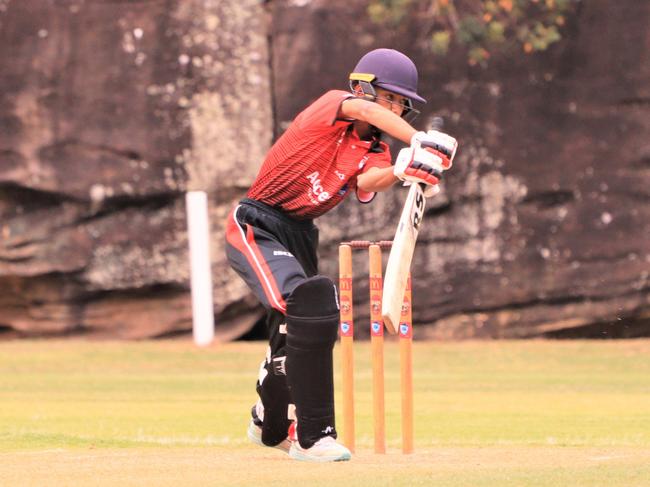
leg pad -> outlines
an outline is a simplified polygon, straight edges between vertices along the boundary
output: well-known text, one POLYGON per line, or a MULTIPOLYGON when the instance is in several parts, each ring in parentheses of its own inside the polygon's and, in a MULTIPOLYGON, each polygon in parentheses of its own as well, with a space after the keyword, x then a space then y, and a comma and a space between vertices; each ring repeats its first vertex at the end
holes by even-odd
POLYGON ((331 280, 321 275, 307 279, 295 288, 287 300, 287 332, 286 363, 287 381, 295 404, 298 421, 297 433, 300 444, 303 448, 308 448, 325 435, 336 437, 335 423, 332 351, 337 338, 339 312, 335 287, 331 280))

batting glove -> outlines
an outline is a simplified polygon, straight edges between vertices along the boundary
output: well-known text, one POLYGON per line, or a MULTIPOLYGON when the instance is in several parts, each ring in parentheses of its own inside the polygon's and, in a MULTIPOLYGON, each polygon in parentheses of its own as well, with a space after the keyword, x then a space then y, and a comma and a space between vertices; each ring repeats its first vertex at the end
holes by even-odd
POLYGON ((420 148, 416 149, 409 147, 400 150, 397 157, 393 171, 395 176, 407 184, 418 183, 424 183, 428 188, 436 188, 442 176, 442 159, 434 154, 420 148))
POLYGON ((435 131, 428 132, 418 132, 411 138, 411 146, 400 151, 397 158, 394 169, 395 176, 408 183, 422 183, 426 185, 425 196, 433 196, 439 192, 438 184, 442 177, 443 172, 451 167, 452 161, 456 151, 457 143, 455 139, 443 133, 435 131))
POLYGON ((420 147, 440 157, 442 161, 442 170, 448 170, 452 165, 458 146, 457 140, 448 134, 435 130, 430 130, 427 132, 418 132, 413 135, 411 139, 411 148, 420 147))

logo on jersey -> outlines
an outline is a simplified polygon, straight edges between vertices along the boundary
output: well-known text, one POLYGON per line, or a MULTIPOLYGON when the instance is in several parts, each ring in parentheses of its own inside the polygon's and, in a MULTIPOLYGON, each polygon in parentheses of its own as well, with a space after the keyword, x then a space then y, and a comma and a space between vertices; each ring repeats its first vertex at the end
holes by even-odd
POLYGON ((290 252, 284 251, 274 250, 273 253, 274 256, 282 256, 293 257, 293 256, 290 252))
POLYGON ((370 156, 367 153, 360 161, 358 165, 358 169, 362 169, 365 165, 369 159, 370 156))
POLYGON ((318 171, 316 171, 306 176, 312 185, 312 193, 320 203, 326 202, 331 196, 328 192, 324 191, 320 178, 320 175, 318 171))

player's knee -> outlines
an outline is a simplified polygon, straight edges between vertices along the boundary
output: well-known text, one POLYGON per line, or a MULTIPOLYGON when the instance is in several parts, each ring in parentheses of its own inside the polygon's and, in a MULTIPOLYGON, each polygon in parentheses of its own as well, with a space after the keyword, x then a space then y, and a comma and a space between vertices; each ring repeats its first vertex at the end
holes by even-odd
POLYGON ((328 277, 318 275, 305 280, 295 288, 287 299, 287 340, 291 346, 301 348, 320 348, 326 346, 333 346, 337 336, 339 313, 336 291, 334 284, 328 277))
POLYGON ((336 290, 334 284, 328 277, 317 275, 303 280, 300 284, 295 287, 287 299, 287 316, 303 318, 317 319, 321 317, 327 317, 338 316, 338 306, 336 290))

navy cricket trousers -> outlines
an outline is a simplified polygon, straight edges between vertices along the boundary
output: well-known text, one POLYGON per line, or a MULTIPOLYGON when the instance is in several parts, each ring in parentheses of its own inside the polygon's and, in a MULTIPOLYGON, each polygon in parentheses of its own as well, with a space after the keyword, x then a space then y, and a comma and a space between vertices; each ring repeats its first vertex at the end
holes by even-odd
POLYGON ((305 279, 316 275, 318 270, 317 248, 318 244, 318 229, 311 220, 298 221, 289 217, 279 210, 258 201, 245 198, 228 216, 226 228, 226 252, 230 265, 244 280, 268 312, 267 324, 269 328, 271 355, 277 355, 284 346, 285 335, 279 336, 278 326, 283 323, 286 312, 286 299, 297 285, 305 279))
MULTIPOLYGON (((294 338, 300 334, 301 340, 309 336, 318 320, 307 326, 299 318, 292 316, 289 326, 294 327, 290 331, 286 322, 287 302, 293 291, 307 279, 317 275, 317 258, 318 230, 312 221, 296 221, 276 209, 257 201, 245 199, 229 214, 226 235, 226 253, 231 266, 245 281, 267 310, 267 325, 269 333, 269 352, 261 365, 256 388, 263 406, 262 443, 273 446, 286 439, 291 419, 299 420, 298 437, 303 448, 308 448, 321 438, 325 432, 336 438, 334 423, 334 407, 331 347, 325 336, 321 347, 306 351, 294 345, 287 347, 287 330, 294 338)), ((254 407, 253 421, 256 417, 257 407, 254 407)))

